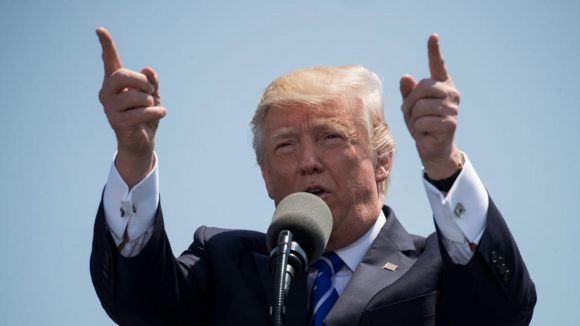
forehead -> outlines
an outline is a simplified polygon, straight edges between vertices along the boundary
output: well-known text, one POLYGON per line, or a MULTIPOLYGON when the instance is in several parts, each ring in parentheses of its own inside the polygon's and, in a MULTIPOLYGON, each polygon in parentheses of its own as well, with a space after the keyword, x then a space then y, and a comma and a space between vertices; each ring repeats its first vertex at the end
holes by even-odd
POLYGON ((281 128, 293 128, 307 125, 310 126, 323 126, 339 124, 347 126, 355 124, 357 121, 363 119, 362 102, 355 99, 339 99, 314 105, 301 103, 287 103, 271 105, 264 119, 264 129, 268 132, 276 131, 281 128))

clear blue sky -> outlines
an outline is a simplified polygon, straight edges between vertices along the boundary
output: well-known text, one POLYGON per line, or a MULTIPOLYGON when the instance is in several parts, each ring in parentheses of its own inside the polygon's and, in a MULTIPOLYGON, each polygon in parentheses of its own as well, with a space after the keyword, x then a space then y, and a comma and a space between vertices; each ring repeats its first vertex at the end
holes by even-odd
POLYGON ((99 303, 89 277, 89 261, 94 217, 115 147, 115 140, 97 99, 102 77, 99 45, 93 30, 100 25, 108 28, 116 40, 124 65, 133 70, 150 64, 161 77, 161 97, 168 111, 158 134, 162 196, 167 230, 177 255, 190 243, 194 228, 203 224, 235 228, 266 230, 273 211, 254 160, 248 123, 263 88, 274 78, 293 69, 318 64, 363 64, 385 78, 386 114, 399 146, 388 201, 409 231, 426 235, 434 230, 429 207, 420 180, 420 163, 399 111, 398 79, 404 73, 427 78, 426 39, 431 32, 439 33, 448 68, 463 96, 456 142, 468 154, 516 238, 539 294, 533 325, 576 325, 580 319, 579 255, 576 249, 580 232, 578 213, 580 174, 580 1, 405 1, 90 1, 20 1, 0 1, 0 97, 2 101, 0 137, 0 325, 111 325, 99 303))

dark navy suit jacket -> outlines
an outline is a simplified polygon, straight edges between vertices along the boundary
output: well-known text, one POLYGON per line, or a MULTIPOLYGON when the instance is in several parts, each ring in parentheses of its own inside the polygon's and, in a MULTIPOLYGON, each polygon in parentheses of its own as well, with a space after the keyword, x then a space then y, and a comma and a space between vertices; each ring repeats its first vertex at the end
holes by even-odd
MULTIPOLYGON (((385 206, 386 223, 357 268, 347 286, 324 322, 329 325, 527 325, 531 319, 536 299, 535 288, 515 243, 500 213, 490 199, 486 229, 473 257, 467 265, 454 265, 435 233, 426 238, 409 234, 401 225, 390 208, 385 206), (391 271, 381 268, 388 262, 398 265, 398 269, 391 271)), ((114 321, 121 325, 270 325, 269 308, 272 303, 272 277, 268 268, 269 259, 264 233, 201 227, 195 232, 194 243, 178 258, 174 257, 164 229, 161 208, 157 210, 153 235, 138 257, 125 258, 118 252, 107 228, 101 203, 96 220, 90 266, 92 280, 99 298, 105 310, 114 321)), ((286 325, 307 325, 306 298, 306 281, 304 275, 293 282, 286 301, 286 325)))

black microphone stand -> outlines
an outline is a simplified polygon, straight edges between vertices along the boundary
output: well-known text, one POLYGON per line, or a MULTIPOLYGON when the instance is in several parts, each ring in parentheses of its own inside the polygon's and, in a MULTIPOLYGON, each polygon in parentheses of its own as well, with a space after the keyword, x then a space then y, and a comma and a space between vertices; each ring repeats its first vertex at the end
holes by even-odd
POLYGON ((274 264, 273 268, 275 277, 274 284, 274 305, 271 309, 270 312, 274 326, 284 326, 284 321, 285 309, 284 300, 289 290, 292 279, 303 270, 305 270, 307 263, 307 257, 305 253, 297 243, 292 241, 293 237, 292 233, 287 230, 283 230, 279 233, 277 245, 270 254, 271 260, 274 264))

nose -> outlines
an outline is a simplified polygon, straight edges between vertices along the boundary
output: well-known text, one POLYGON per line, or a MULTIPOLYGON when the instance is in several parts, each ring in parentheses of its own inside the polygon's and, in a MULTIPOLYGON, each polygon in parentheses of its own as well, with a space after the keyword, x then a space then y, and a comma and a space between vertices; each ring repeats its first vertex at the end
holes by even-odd
POLYGON ((307 175, 317 173, 323 172, 323 165, 320 159, 318 151, 315 145, 311 143, 305 142, 301 144, 301 147, 299 161, 299 171, 301 175, 307 175))

